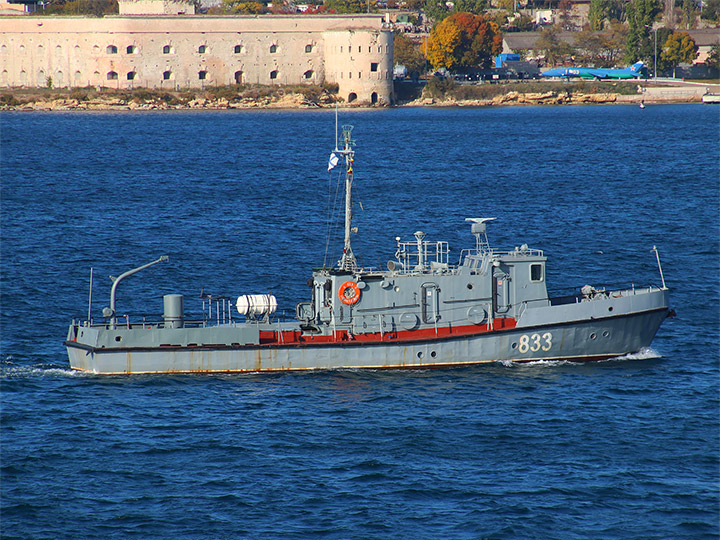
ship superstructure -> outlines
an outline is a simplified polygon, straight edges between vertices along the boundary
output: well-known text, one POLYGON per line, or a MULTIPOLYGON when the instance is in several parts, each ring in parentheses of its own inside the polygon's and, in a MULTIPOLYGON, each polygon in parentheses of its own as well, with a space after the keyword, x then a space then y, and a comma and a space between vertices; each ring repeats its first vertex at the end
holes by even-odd
POLYGON ((475 243, 460 253, 458 262, 451 262, 448 242, 428 240, 424 232, 416 231, 411 240, 395 239, 395 254, 384 269, 361 268, 351 247, 354 150, 351 126, 343 126, 341 145, 332 152, 331 167, 341 162, 345 173, 345 214, 343 251, 336 267, 315 269, 308 281, 312 291, 311 300, 297 303, 294 321, 276 318, 277 301, 273 295, 241 295, 231 303, 227 297, 204 297, 208 310, 200 321, 186 320, 182 295, 165 295, 163 320, 131 321, 115 313, 115 289, 121 279, 165 259, 161 259, 125 273, 112 284, 111 306, 103 311, 104 321, 72 321, 66 342, 71 368, 98 373, 231 372, 342 368, 413 368, 465 365, 498 361, 569 360, 580 361, 604 359, 635 352, 649 346, 663 320, 669 315, 667 287, 645 287, 608 291, 585 285, 577 295, 549 299, 546 284, 546 258, 543 252, 523 244, 507 252, 491 248, 486 229, 496 218, 465 218, 475 243))

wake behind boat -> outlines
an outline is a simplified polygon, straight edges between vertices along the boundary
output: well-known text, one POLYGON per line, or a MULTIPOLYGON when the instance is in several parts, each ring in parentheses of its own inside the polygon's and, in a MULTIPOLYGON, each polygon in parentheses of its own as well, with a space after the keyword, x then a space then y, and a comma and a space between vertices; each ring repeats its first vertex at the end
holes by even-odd
POLYGON ((203 297, 203 318, 196 322, 185 318, 183 295, 164 295, 164 313, 161 320, 144 319, 133 321, 116 313, 115 292, 122 279, 167 259, 163 257, 116 277, 111 289, 110 306, 103 310, 103 323, 94 322, 90 307, 87 320, 72 320, 65 343, 72 368, 100 374, 238 372, 353 368, 417 368, 466 365, 500 361, 572 360, 579 361, 599 360, 625 355, 648 347, 669 312, 668 293, 657 257, 662 285, 608 291, 585 285, 577 295, 549 299, 546 284, 546 255, 524 244, 510 251, 494 250, 488 241, 487 227, 495 218, 466 218, 475 243, 461 252, 458 263, 450 263, 448 242, 427 240, 423 231, 417 231, 411 241, 396 237, 395 253, 385 269, 360 267, 351 247, 354 146, 351 126, 343 126, 341 143, 331 154, 330 168, 342 164, 345 178, 344 248, 336 267, 315 268, 308 282, 312 289, 311 301, 297 303, 293 320, 282 320, 275 316, 278 304, 273 295, 242 295, 230 302, 227 297, 203 297))

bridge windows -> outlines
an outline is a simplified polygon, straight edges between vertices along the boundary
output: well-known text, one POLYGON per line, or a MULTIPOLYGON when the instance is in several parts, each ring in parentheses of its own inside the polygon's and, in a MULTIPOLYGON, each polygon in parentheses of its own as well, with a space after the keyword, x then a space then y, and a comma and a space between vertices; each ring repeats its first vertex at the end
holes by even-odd
POLYGON ((530 265, 530 280, 534 282, 538 282, 543 281, 544 277, 543 272, 543 265, 539 263, 535 263, 530 265))

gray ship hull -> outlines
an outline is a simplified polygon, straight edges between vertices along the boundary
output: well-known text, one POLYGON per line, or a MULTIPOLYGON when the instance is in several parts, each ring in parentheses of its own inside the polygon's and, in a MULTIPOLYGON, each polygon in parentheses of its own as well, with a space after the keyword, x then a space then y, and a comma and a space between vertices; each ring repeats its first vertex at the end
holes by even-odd
MULTIPOLYGON (((543 360, 592 361, 625 355, 648 347, 669 311, 667 292, 656 247, 654 247, 663 288, 648 287, 609 291, 586 284, 578 294, 550 299, 546 283, 546 257, 543 251, 521 244, 510 250, 494 249, 489 242, 486 228, 497 218, 467 217, 475 245, 461 250, 457 262, 451 261, 448 241, 427 240, 425 232, 417 230, 409 242, 395 236, 394 257, 383 267, 361 267, 352 249, 352 197, 354 153, 353 126, 345 125, 329 160, 328 172, 343 161, 345 202, 344 245, 337 266, 315 268, 307 282, 311 292, 309 301, 296 303, 294 320, 274 317, 279 304, 273 294, 242 294, 231 308, 230 296, 201 294, 203 316, 198 320, 186 320, 183 294, 164 294, 162 321, 119 315, 116 303, 116 288, 125 278, 168 259, 167 255, 111 278, 110 305, 101 311, 105 322, 96 325, 92 318, 92 271, 87 321, 71 323, 65 343, 72 369, 101 374, 250 372, 329 369, 421 368, 468 365, 501 361, 525 362, 543 360)), ((278 268, 289 272, 291 266, 283 265, 278 268)))
MULTIPOLYGON (((407 341, 390 341, 368 342, 350 341, 335 343, 256 346, 230 345, 216 346, 184 345, 157 347, 100 348, 77 341, 66 341, 72 369, 101 374, 250 372, 324 369, 358 369, 425 368, 470 365, 501 361, 525 362, 546 360, 594 361, 625 355, 648 347, 668 312, 667 306, 660 305, 653 309, 579 321, 569 321, 496 330, 473 335, 446 336, 442 338, 407 341)), ((657 290, 659 303, 664 304, 665 291, 657 290)))

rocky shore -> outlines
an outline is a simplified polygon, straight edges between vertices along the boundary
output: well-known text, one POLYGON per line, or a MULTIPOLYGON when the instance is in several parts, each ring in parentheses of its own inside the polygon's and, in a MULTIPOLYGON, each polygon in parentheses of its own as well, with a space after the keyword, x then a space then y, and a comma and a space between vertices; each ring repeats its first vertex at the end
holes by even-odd
MULTIPOLYGON (((333 93, 319 92, 314 94, 277 90, 269 94, 244 95, 240 94, 206 95, 180 95, 146 92, 133 95, 114 92, 100 92, 90 95, 71 92, 64 96, 51 93, 31 93, 11 92, 0 93, 0 111, 115 111, 186 110, 267 109, 312 109, 334 107, 337 99, 333 93)), ((645 88, 638 85, 636 93, 590 92, 559 90, 549 90, 542 92, 523 92, 515 90, 508 90, 486 98, 459 97, 451 94, 428 96, 425 91, 419 97, 401 102, 398 106, 473 107, 523 105, 553 105, 631 103, 674 103, 701 102, 705 88, 645 88)), ((343 107, 371 107, 364 103, 348 104, 339 101, 343 107)))

